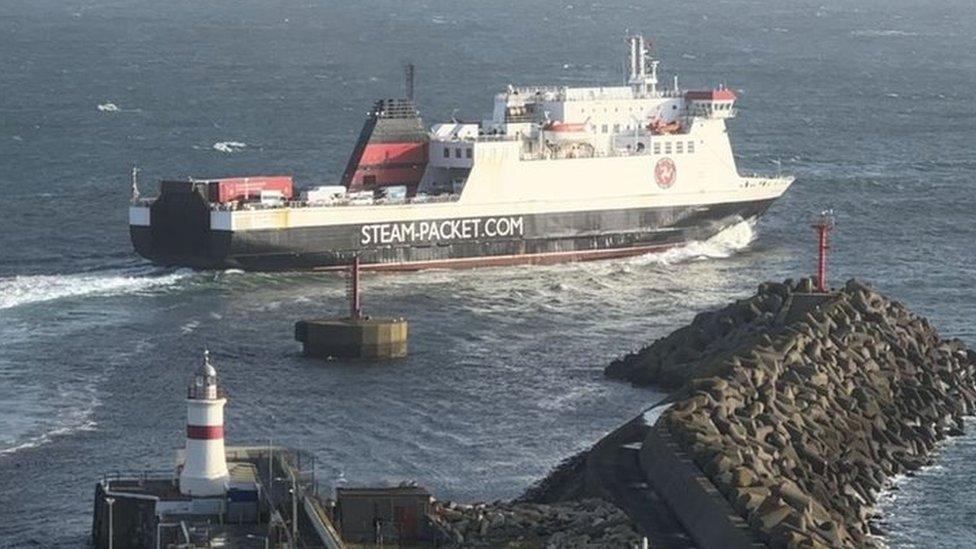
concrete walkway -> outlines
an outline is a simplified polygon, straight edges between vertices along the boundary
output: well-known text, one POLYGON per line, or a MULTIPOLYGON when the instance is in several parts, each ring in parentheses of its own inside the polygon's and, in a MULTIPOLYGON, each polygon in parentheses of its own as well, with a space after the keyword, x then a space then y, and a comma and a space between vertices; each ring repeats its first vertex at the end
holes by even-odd
POLYGON ((603 439, 587 454, 586 480, 587 488, 611 501, 626 513, 647 537, 651 547, 680 549, 696 547, 666 503, 648 482, 640 466, 639 451, 649 427, 638 418, 625 425, 603 439))

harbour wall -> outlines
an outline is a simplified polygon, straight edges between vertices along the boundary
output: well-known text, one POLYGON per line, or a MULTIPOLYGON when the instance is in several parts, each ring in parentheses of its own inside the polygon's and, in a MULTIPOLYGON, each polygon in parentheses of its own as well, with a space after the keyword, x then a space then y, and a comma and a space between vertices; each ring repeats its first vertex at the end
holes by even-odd
MULTIPOLYGON (((641 430, 639 418, 604 438, 592 449, 569 460, 523 496, 527 501, 557 501, 588 496, 604 497, 626 511, 645 532, 654 527, 646 511, 653 500, 606 480, 607 452, 630 448, 639 451, 640 478, 680 524, 690 541, 700 547, 751 546, 864 547, 882 545, 872 518, 878 495, 896 476, 928 464, 939 440, 963 433, 963 418, 976 410, 976 355, 957 340, 943 340, 928 321, 855 279, 831 294, 814 294, 810 280, 760 284, 756 294, 719 310, 702 313, 686 326, 607 367, 606 375, 642 385, 662 386, 673 390, 662 413, 641 430)), ((681 546, 681 538, 673 538, 662 546, 681 546)), ((616 467, 627 467, 627 460, 618 460, 616 467)))

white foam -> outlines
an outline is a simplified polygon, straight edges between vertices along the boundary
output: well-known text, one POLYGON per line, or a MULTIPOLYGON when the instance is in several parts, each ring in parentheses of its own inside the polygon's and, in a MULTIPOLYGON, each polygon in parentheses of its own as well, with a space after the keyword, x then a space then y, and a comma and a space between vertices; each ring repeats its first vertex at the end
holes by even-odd
POLYGON ((707 240, 691 242, 687 244, 661 252, 648 254, 633 259, 630 263, 641 264, 654 264, 669 265, 691 261, 711 259, 727 258, 748 247, 756 238, 755 221, 742 221, 723 230, 707 240))
POLYGON ((914 37, 918 36, 918 32, 905 31, 889 29, 866 29, 862 30, 856 30, 851 32, 851 35, 861 37, 914 37))
POLYGON ((53 438, 68 435, 77 432, 88 431, 92 431, 97 428, 97 424, 93 419, 87 418, 81 424, 58 427, 36 436, 27 439, 10 447, 0 449, 0 455, 12 454, 21 450, 37 447, 50 442, 53 438))
POLYGON ((83 431, 94 431, 97 427, 97 423, 93 418, 96 408, 101 405, 96 389, 99 379, 93 379, 88 383, 71 386, 69 390, 59 390, 58 408, 52 421, 42 422, 41 433, 16 437, 10 447, 0 448, 0 455, 12 454, 18 451, 40 446, 49 442, 54 438, 64 436, 83 431))
POLYGON ((225 141, 213 144, 212 148, 220 152, 228 153, 232 153, 240 151, 247 147, 246 143, 234 141, 225 141))
POLYGON ((121 109, 115 104, 111 102, 107 102, 98 105, 97 107, 99 111, 103 112, 107 112, 111 113, 120 112, 121 109))
POLYGON ((653 407, 642 414, 642 418, 645 424, 651 426, 655 425, 658 420, 663 413, 672 407, 673 404, 661 405, 653 407))
POLYGON ((19 276, 8 278, 0 278, 0 310, 41 302, 73 297, 92 295, 114 295, 132 293, 172 285, 193 273, 186 269, 163 274, 154 269, 150 271, 140 270, 117 271, 100 274, 42 275, 19 276))

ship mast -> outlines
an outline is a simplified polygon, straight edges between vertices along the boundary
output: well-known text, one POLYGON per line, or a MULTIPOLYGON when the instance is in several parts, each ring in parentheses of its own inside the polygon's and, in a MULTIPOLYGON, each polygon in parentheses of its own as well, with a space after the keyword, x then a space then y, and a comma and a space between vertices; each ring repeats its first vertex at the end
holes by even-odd
POLYGON ((644 37, 640 35, 634 35, 627 38, 629 47, 628 52, 629 72, 628 83, 633 89, 635 94, 642 96, 649 94, 656 95, 658 81, 657 74, 658 60, 651 58, 644 37))
POLYGON ((406 99, 412 103, 414 99, 414 86, 415 68, 412 63, 405 64, 405 89, 406 99))
POLYGON ((139 202, 140 194, 138 186, 138 174, 139 170, 137 166, 133 166, 131 174, 131 178, 132 192, 131 201, 134 203, 139 202))

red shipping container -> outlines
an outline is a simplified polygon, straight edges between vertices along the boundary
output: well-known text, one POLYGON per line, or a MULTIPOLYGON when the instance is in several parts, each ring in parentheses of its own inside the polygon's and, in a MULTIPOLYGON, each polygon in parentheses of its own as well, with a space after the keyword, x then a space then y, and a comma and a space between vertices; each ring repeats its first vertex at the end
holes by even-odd
POLYGON ((259 200, 262 191, 280 191, 287 201, 293 197, 293 179, 289 176, 253 176, 249 177, 227 178, 208 181, 208 195, 211 202, 216 203, 225 203, 237 200, 259 200))

